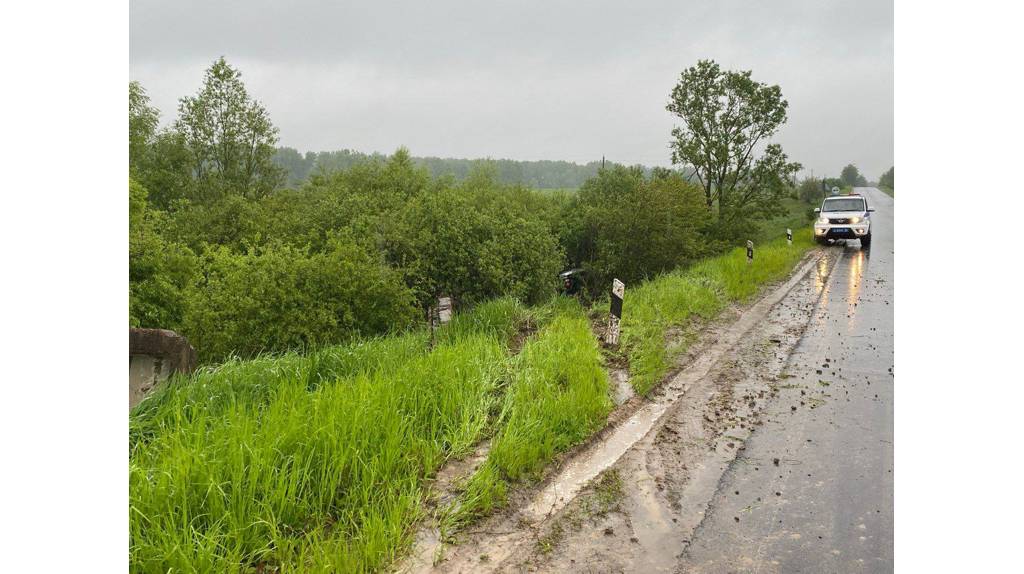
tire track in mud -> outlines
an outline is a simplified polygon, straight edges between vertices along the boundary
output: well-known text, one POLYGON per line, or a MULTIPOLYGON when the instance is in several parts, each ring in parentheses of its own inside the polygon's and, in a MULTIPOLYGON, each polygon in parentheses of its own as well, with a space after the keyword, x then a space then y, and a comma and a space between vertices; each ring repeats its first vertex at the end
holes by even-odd
POLYGON ((781 371, 791 350, 799 339, 835 259, 819 250, 811 253, 788 280, 741 313, 735 308, 736 321, 709 334, 702 352, 660 387, 629 416, 559 466, 558 472, 530 493, 524 504, 489 518, 463 534, 464 540, 436 565, 422 562, 402 572, 589 571, 664 571, 673 568, 682 535, 688 536, 699 522, 720 478, 757 420, 757 408, 772 390, 766 379, 750 373, 781 371), (624 479, 623 503, 615 511, 600 513, 598 523, 582 519, 580 510, 591 506, 588 497, 595 496, 592 480, 613 466, 624 479), (566 534, 566 517, 577 527, 566 534))

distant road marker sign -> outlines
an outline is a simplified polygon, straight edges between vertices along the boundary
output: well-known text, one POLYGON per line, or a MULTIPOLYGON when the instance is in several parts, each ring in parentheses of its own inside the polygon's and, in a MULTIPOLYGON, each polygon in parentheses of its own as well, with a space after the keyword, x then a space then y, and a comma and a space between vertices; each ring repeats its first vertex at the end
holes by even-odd
POLYGON ((610 345, 617 345, 619 339, 624 293, 624 283, 617 279, 614 279, 612 289, 608 331, 606 335, 606 343, 610 345))

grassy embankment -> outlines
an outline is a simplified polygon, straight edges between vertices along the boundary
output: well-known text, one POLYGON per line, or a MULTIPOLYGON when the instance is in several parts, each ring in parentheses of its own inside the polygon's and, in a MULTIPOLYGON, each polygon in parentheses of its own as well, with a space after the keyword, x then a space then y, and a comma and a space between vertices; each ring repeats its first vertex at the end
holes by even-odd
POLYGON ((559 453, 583 441, 603 426, 613 406, 610 396, 608 375, 604 368, 598 342, 593 335, 589 321, 575 300, 561 299, 545 308, 546 323, 535 337, 527 343, 515 360, 510 381, 487 460, 468 481, 460 498, 443 514, 444 530, 448 531, 505 504, 508 489, 513 482, 538 477, 544 468, 559 453))
POLYGON ((430 350, 424 332, 332 348, 305 357, 289 355, 231 363, 170 386, 131 414, 130 461, 130 570, 138 572, 246 572, 264 564, 289 572, 356 572, 377 570, 391 561, 408 541, 410 526, 420 516, 424 477, 434 472, 448 457, 463 455, 484 434, 506 373, 507 347, 527 311, 508 299, 491 302, 455 319, 430 350))
MULTIPOLYGON (((304 357, 294 354, 229 363, 168 386, 142 404, 130 416, 130 569, 141 572, 193 571, 244 572, 266 564, 287 572, 375 571, 391 563, 409 543, 413 525, 421 516, 425 481, 449 458, 462 456, 483 438, 492 437, 492 447, 484 466, 469 481, 459 510, 447 516, 453 525, 503 505, 510 485, 537 477, 557 454, 586 439, 604 425, 612 404, 600 350, 583 310, 574 300, 558 299, 533 310, 503 298, 459 315, 439 333, 432 349, 424 331, 327 349, 304 357), (514 357, 508 344, 528 319, 541 327, 514 357)), ((783 238, 758 248, 754 265, 747 266, 742 248, 646 283, 628 292, 622 339, 637 390, 645 394, 664 374, 678 349, 665 349, 666 331, 695 317, 711 317, 729 302, 749 299, 763 283, 784 277, 812 243, 804 228, 789 247, 783 238)))
POLYGON ((622 352, 629 361, 630 381, 637 393, 645 394, 667 373, 677 356, 685 351, 685 340, 680 344, 670 345, 666 339, 670 329, 684 325, 692 319, 710 320, 731 302, 747 302, 764 284, 784 278, 814 244, 808 227, 794 229, 793 246, 788 245, 784 236, 762 245, 756 245, 754 263, 747 264, 745 248, 737 248, 724 255, 706 260, 687 269, 670 273, 645 283, 626 293, 621 334, 622 352))

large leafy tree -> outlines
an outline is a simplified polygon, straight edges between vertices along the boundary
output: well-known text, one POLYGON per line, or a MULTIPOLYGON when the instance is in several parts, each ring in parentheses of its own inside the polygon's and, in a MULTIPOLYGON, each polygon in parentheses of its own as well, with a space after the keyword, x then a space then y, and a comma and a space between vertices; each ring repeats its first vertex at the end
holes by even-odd
POLYGON ((788 104, 777 85, 770 86, 752 79, 750 71, 725 71, 714 61, 702 60, 682 73, 679 81, 672 91, 667 109, 684 122, 672 130, 672 162, 692 169, 703 188, 705 204, 711 210, 717 205, 720 217, 730 219, 751 217, 760 212, 770 214, 778 210, 778 201, 801 166, 789 161, 781 146, 774 144, 764 145, 786 121, 788 104))
POLYGON ((137 172, 144 168, 149 147, 155 137, 159 121, 159 111, 150 105, 150 99, 145 90, 138 82, 132 80, 129 84, 129 163, 130 171, 137 172))
POLYGON ((848 164, 841 172, 840 178, 844 184, 852 187, 854 186, 858 186, 862 187, 867 185, 866 178, 862 175, 854 164, 848 164))
POLYGON ((255 198, 266 196, 283 180, 283 170, 273 162, 279 130, 273 125, 265 108, 257 101, 250 98, 241 79, 241 73, 226 62, 222 56, 206 71, 202 88, 195 96, 185 97, 180 100, 175 128, 181 135, 191 153, 193 173, 205 195, 216 196, 233 193, 255 198))

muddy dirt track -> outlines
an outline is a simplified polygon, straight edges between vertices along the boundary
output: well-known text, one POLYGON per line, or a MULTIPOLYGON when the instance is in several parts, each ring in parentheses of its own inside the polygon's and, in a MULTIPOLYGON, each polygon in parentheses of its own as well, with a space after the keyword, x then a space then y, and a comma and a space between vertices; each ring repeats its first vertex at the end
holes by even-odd
POLYGON ((682 369, 597 442, 578 453, 516 507, 469 529, 436 565, 420 562, 411 572, 889 572, 893 567, 893 200, 875 189, 861 188, 873 208, 873 245, 867 251, 856 241, 827 247, 812 255, 791 280, 748 309, 735 309, 710 329, 682 369))

